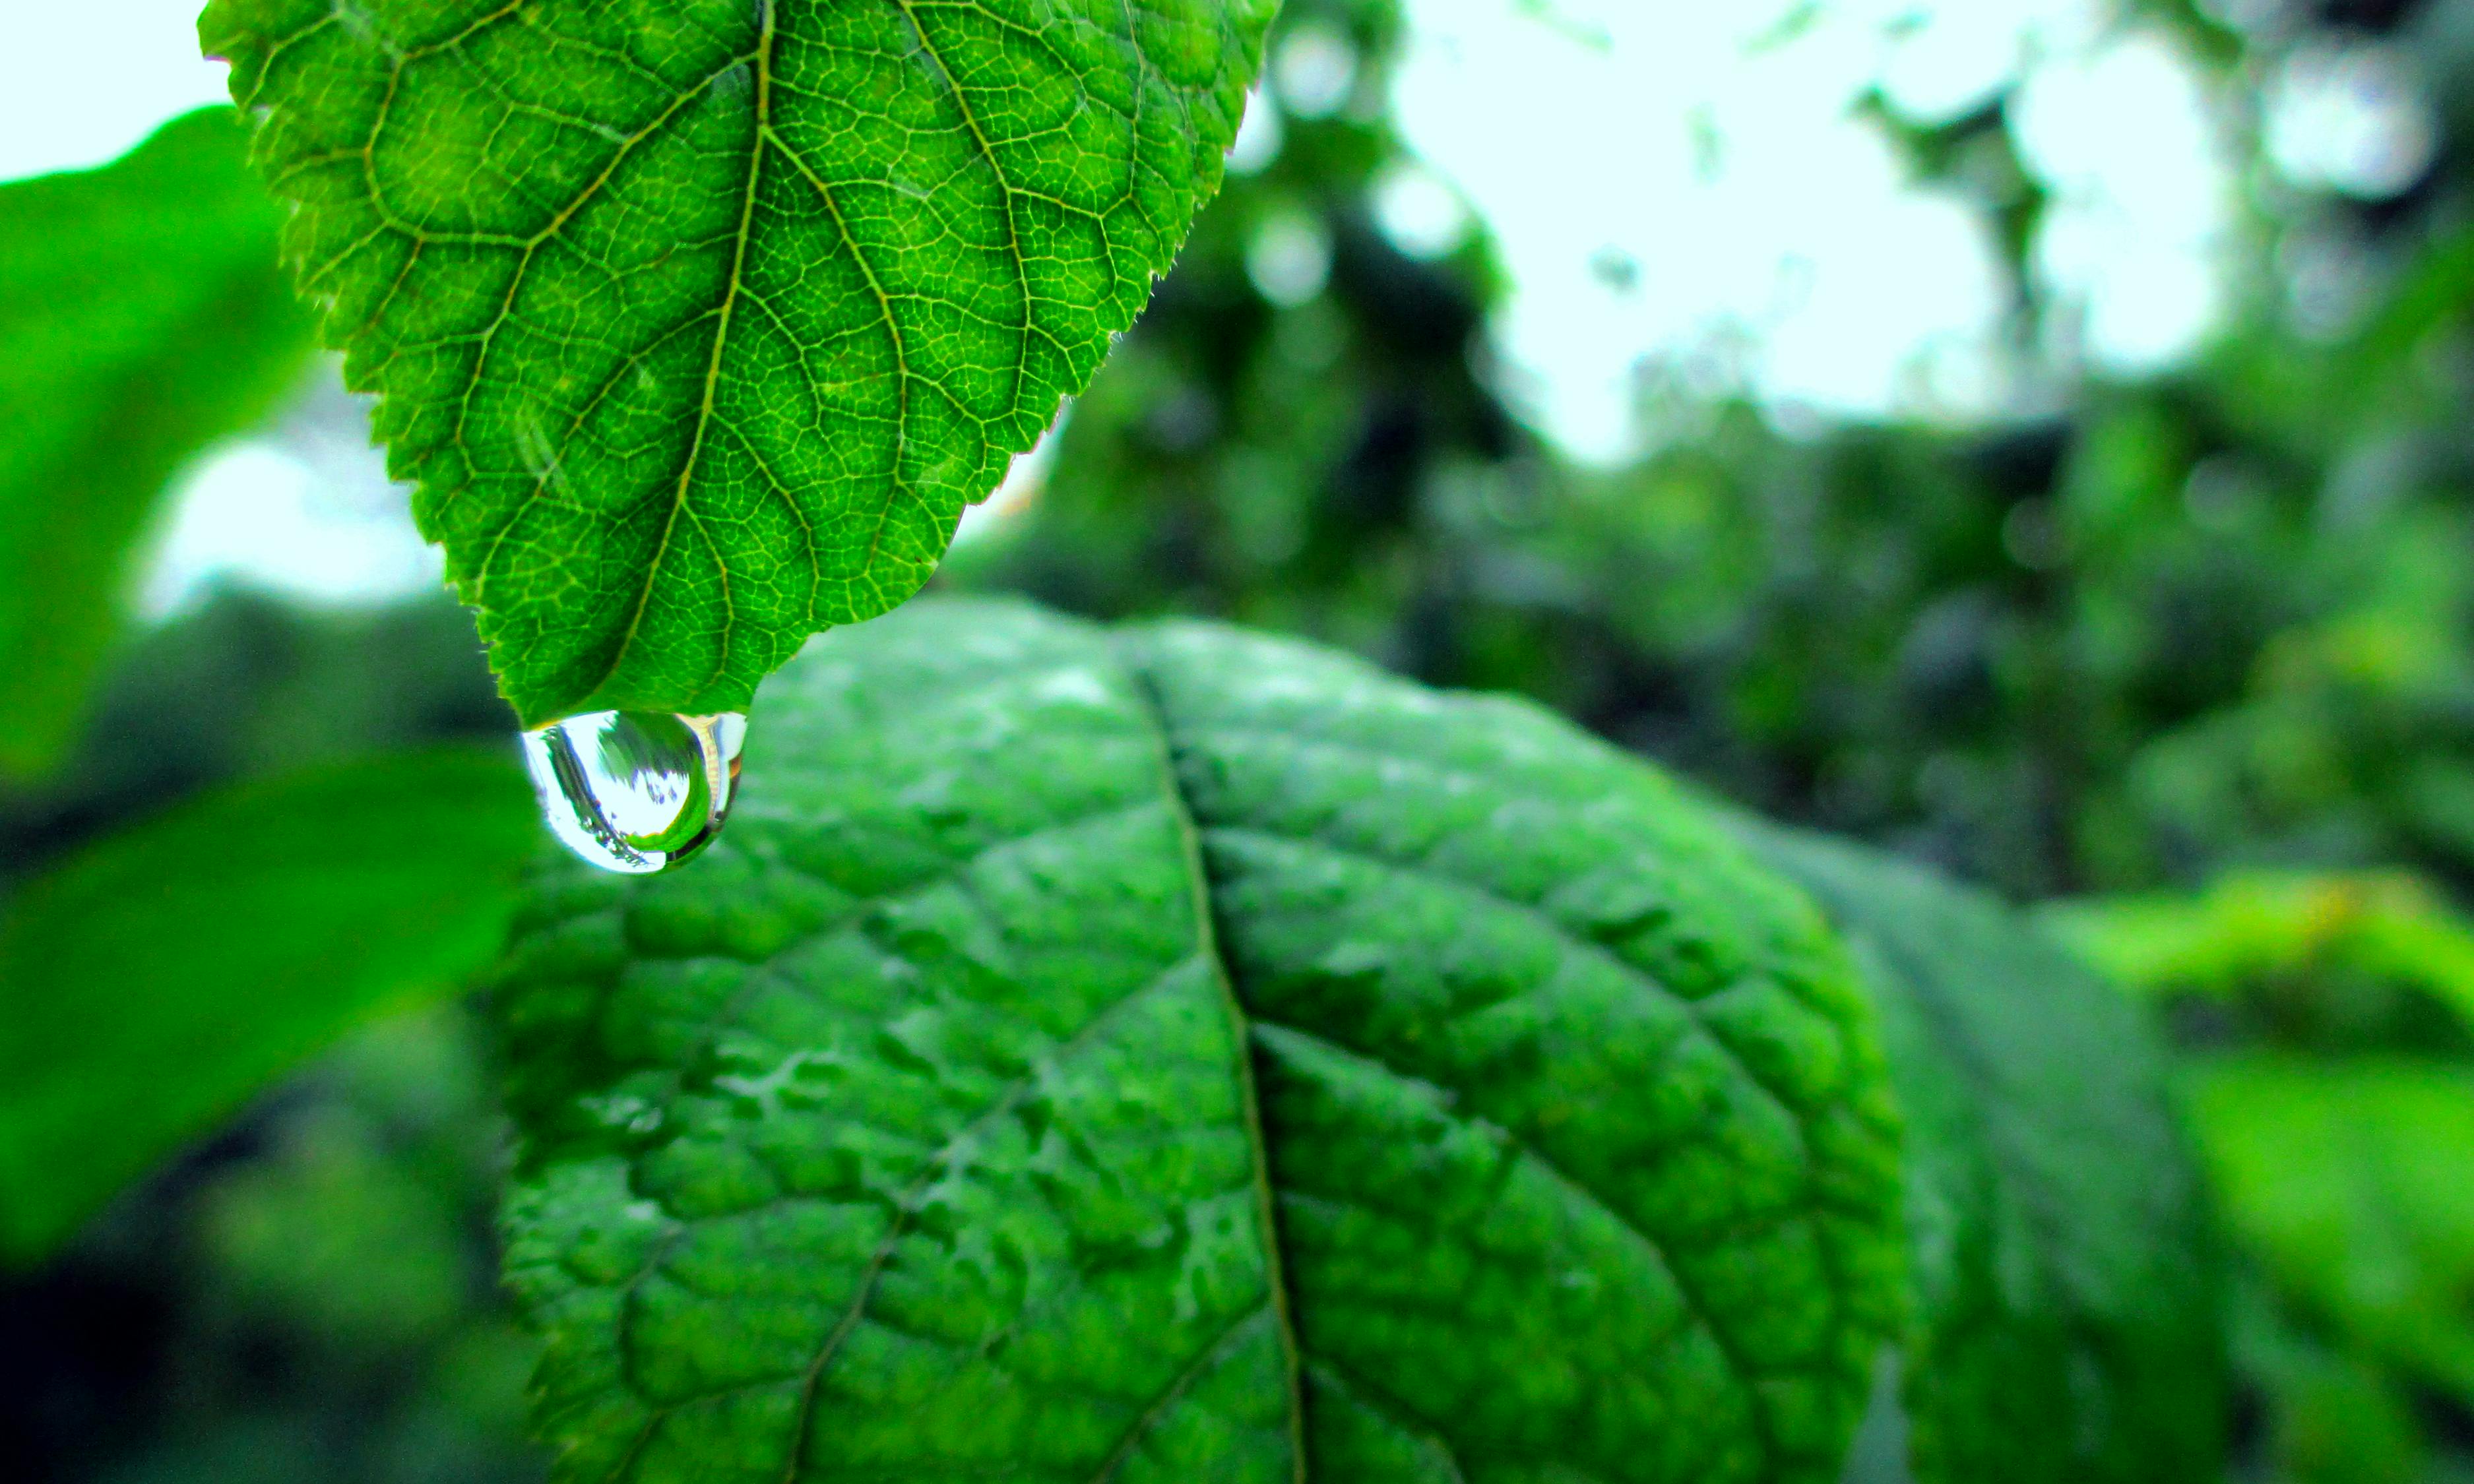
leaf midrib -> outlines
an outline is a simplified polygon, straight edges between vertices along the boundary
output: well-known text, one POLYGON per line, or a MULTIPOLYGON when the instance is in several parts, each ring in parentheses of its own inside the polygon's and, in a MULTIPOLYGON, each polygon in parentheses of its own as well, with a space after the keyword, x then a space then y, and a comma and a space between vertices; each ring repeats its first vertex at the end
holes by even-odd
MULTIPOLYGON (((770 135, 771 65, 778 7, 769 0, 758 0, 759 34, 752 62, 755 72, 755 123, 728 284, 722 300, 702 389, 699 412, 662 533, 629 618, 606 671, 588 695, 609 684, 632 650, 682 515, 695 520, 689 505, 689 489, 716 417, 716 397, 734 313, 744 286, 744 268, 762 177, 765 139, 770 135)), ((714 553, 716 581, 725 614, 714 667, 697 689, 708 691, 726 670, 735 610, 731 598, 729 566, 699 520, 696 525, 714 553)))
MULTIPOLYGON (((928 1155, 912 1181, 891 1198, 895 1220, 872 1254, 853 1298, 820 1340, 816 1355, 802 1371, 741 1380, 647 1403, 647 1416, 608 1478, 614 1484, 629 1479, 662 1423, 690 1404, 798 1377, 801 1387, 782 1484, 795 1484, 801 1476, 822 1380, 843 1343, 868 1314, 880 1281, 920 1206, 919 1199, 976 1137, 1015 1109, 1053 1072, 1093 1043, 1122 1016, 1200 966, 1211 974, 1231 1013, 1240 1015, 1219 954, 1203 892, 1199 856, 1186 872, 1198 894, 1198 941, 1195 948, 1136 988, 1101 1008, 928 1155)), ((1195 1354, 1132 1426, 1093 1484, 1104 1484, 1236 1332, 1270 1309, 1276 1320, 1291 1380, 1291 1423, 1297 1484, 1305 1484, 1302 1412, 1296 1382, 1298 1353, 1274 1230, 1269 1223, 1268 1151, 1254 1108, 1250 1061, 1241 1019, 1233 1042, 1240 1057, 1258 1204, 1265 1212, 1266 1301, 1248 1308, 1195 1354)), ((1159 808, 1169 815, 1188 851, 1195 851, 1194 826, 1171 771, 1164 771, 1161 796, 1097 809, 990 843, 966 859, 876 896, 853 898, 852 913, 872 901, 914 895, 987 855, 1134 813, 1159 808)), ((694 1222, 674 1217, 675 1227, 618 1292, 629 1296, 660 1268, 664 1257, 694 1222)), ((1144 713, 1163 770, 1172 770, 1163 728, 1155 710, 1144 713)), ((734 1013, 727 1003, 709 1017, 713 1025, 726 1024, 734 1013)))
MULTIPOLYGON (((920 1197, 977 1136, 1019 1106, 1048 1073, 1069 1062, 1124 1014, 1199 965, 1208 973, 1229 1024, 1265 1265, 1265 1300, 1246 1309, 1197 1352, 1129 1427, 1093 1477, 1092 1484, 1110 1481, 1179 1399, 1249 1324, 1270 1313, 1281 1348, 1294 1484, 1308 1484, 1300 1350, 1293 1318, 1252 1061, 1252 1031, 1221 952, 1199 826, 1179 785, 1166 717, 1148 673, 1123 660, 1117 666, 1139 708, 1156 769, 1157 797, 1098 809, 989 844, 971 859, 1133 812, 1162 808, 1176 829, 1198 938, 1193 949, 1139 987, 1100 1009, 930 1154, 911 1182, 893 1197, 894 1220, 871 1255, 853 1298, 820 1340, 815 1356, 800 1374, 799 1397, 786 1455, 783 1484, 798 1484, 823 1377, 847 1338, 866 1316, 890 1258, 917 1211, 920 1197)), ((790 1379, 788 1374, 655 1402, 610 1478, 613 1484, 628 1478, 663 1420, 697 1400, 790 1379)), ((961 868, 960 863, 894 890, 908 896, 961 868)), ((658 1252, 620 1290, 630 1294, 661 1265, 658 1252)), ((668 1247, 691 1224, 682 1221, 662 1246, 668 1247)), ((711 1018, 717 1025, 731 1017, 726 1006, 711 1018)))
MULTIPOLYGON (((777 0, 758 0, 760 32, 755 53, 732 65, 753 64, 756 74, 755 121, 740 217, 733 247, 733 262, 704 381, 700 409, 664 526, 628 620, 608 663, 585 696, 594 696, 618 677, 634 646, 682 514, 695 520, 688 496, 707 435, 717 419, 716 399, 734 310, 744 286, 744 267, 766 149, 771 146, 815 192, 880 309, 893 360, 895 457, 886 499, 877 513, 861 564, 861 572, 873 570, 892 508, 907 494, 900 463, 908 446, 911 382, 906 336, 894 304, 828 182, 773 126, 771 111, 772 57, 777 26, 777 0)), ((1016 192, 964 91, 910 0, 888 0, 928 57, 998 189, 1022 314, 1017 332, 1013 385, 1020 389, 1027 377, 1030 339, 1039 332, 1015 208, 1016 192)), ((726 616, 714 667, 698 689, 709 690, 728 669, 730 620, 726 616)), ((812 572, 811 623, 825 585, 812 529, 808 554, 812 572)), ((729 567, 707 533, 726 614, 732 610, 729 567)), ((618 160, 542 234, 548 236, 590 197, 618 166, 618 160)), ((770 486, 781 491, 804 527, 808 518, 750 446, 748 451, 770 486)), ((711 85, 710 78, 643 131, 645 136, 667 126, 690 97, 711 85)), ((1144 60, 1128 13, 1128 44, 1138 63, 1144 60)), ((529 1, 515 0, 502 15, 529 1)), ((1138 139, 1128 156, 1139 161, 1138 139)))
MULTIPOLYGON (((490 349, 511 316, 537 255, 612 180, 629 157, 730 73, 752 64, 757 74, 756 126, 730 273, 705 376, 700 409, 660 539, 625 627, 601 675, 578 698, 587 700, 614 680, 631 652, 683 513, 693 518, 686 494, 716 415, 715 400, 732 316, 740 293, 765 140, 779 141, 769 125, 772 47, 777 28, 775 0, 760 0, 757 46, 680 91, 645 124, 621 139, 606 165, 537 230, 521 238, 487 232, 437 232, 392 210, 376 175, 376 156, 406 68, 417 61, 462 47, 478 35, 518 14, 536 0, 511 0, 449 36, 392 57, 387 87, 367 138, 358 146, 365 190, 380 223, 379 230, 400 232, 413 244, 396 284, 404 282, 424 250, 434 241, 514 247, 521 253, 497 313, 478 337, 473 371, 459 399, 451 442, 462 448, 474 392, 483 384, 490 349)), ((500 526, 473 570, 473 602, 486 608, 490 573, 497 552, 521 522, 521 514, 550 487, 559 460, 606 388, 579 411, 525 499, 500 526)), ((272 45, 259 73, 260 85, 286 51, 343 20, 335 10, 272 45)), ((728 667, 727 624, 718 659, 699 689, 709 689, 728 667)), ((472 485, 469 481, 443 491, 435 523, 472 485)), ((729 573, 716 550, 722 603, 729 608, 729 573)), ((373 321, 393 299, 392 288, 369 317, 373 321)), ((350 249, 330 262, 330 269, 350 257, 350 249)), ((306 159, 292 167, 299 171, 318 162, 306 159)), ((549 719, 527 714, 527 723, 549 719)))
MULTIPOLYGON (((1787 1460, 1759 1383, 1765 1377, 1809 1372, 1809 1367, 1756 1366, 1733 1341, 1694 1284, 1676 1264, 1668 1246, 1612 1199, 1546 1155, 1519 1131, 1481 1114, 1475 1119, 1575 1197, 1605 1214, 1652 1257, 1673 1284, 1691 1326, 1710 1338, 1747 1395, 1749 1418, 1766 1461, 1787 1460)), ((1318 835, 1302 835, 1263 826, 1219 826, 1205 831, 1196 823, 1198 834, 1248 836, 1346 859, 1391 874, 1436 885, 1520 917, 1568 948, 1602 961, 1630 982, 1654 981, 1646 971, 1552 917, 1538 904, 1515 899, 1486 885, 1420 863, 1395 860, 1318 835)), ((1326 734, 1303 734, 1264 726, 1221 722, 1206 727, 1216 738, 1249 737, 1305 750, 1319 749, 1479 781, 1474 775, 1443 760, 1377 753, 1363 744, 1326 734)), ((1668 990, 1664 995, 1683 1009, 1695 1036, 1717 1051, 1750 1087, 1783 1115, 1810 1162, 1804 1113, 1758 1074, 1702 1016, 1703 1002, 1668 990)), ((1437 1084, 1369 1053, 1299 1027, 1280 1025, 1246 1011, 1231 988, 1231 1001, 1251 1029, 1249 1041, 1265 1031, 1286 1035, 1376 1067, 1400 1082, 1431 1087, 1437 1084)), ((1163 744, 1173 749, 1172 730, 1148 673, 1134 666, 1163 744)), ((1808 1187, 1798 1210, 1807 1215, 1830 1209, 1825 1193, 1808 1187)), ((1180 816, 1192 822, 1192 809, 1173 773, 1171 784, 1180 816)), ((1206 898, 1217 897, 1201 860, 1197 867, 1206 898)), ((1433 1422, 1413 1417, 1419 1426, 1433 1432, 1433 1422)))
POLYGON ((1201 826, 1181 786, 1168 717, 1153 679, 1140 661, 1110 646, 1143 710, 1156 766, 1161 795, 1167 801, 1176 825, 1199 938, 1229 1025, 1253 1177, 1257 1220, 1264 1247, 1267 1283, 1281 1346, 1295 1484, 1307 1484, 1307 1459, 1302 1394, 1301 1348, 1291 1307, 1284 1251, 1254 1069, 1250 1017, 1238 995, 1219 939, 1217 906, 1202 849, 1201 826))

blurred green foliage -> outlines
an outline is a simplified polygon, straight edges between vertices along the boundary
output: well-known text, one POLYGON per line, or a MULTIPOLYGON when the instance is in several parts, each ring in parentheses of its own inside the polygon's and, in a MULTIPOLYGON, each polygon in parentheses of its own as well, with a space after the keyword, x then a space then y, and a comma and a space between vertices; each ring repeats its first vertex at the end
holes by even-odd
POLYGON ((2266 1274, 2316 1324, 2353 1342, 2356 1359, 2474 1401, 2474 1317, 2465 1297, 2474 1287, 2474 1067, 2382 1058, 2333 1065, 2316 1060, 2253 1054, 2208 1059, 2195 1068, 2193 1106, 2232 1222, 2250 1244, 2266 1274))
POLYGON ((2057 903, 2043 912, 2050 929, 2122 982, 2160 999, 2196 997, 2230 1015, 2261 1017, 2258 1034, 2307 1041, 2378 1042, 2394 1038, 2398 1023, 2421 1022, 2417 1039, 2454 1045, 2474 1018, 2474 926, 2428 883, 2409 874, 2244 874, 2223 877, 2203 892, 2057 903))
POLYGON ((540 847, 529 789, 503 751, 438 750, 370 757, 217 791, 89 845, 15 891, 0 912, 0 1013, 11 1028, 0 1047, 0 1262, 40 1258, 123 1184, 231 1113, 263 1084, 379 1012, 454 993, 493 960, 516 909, 518 873, 540 847))
POLYGON ((392 751, 448 739, 504 742, 515 723, 490 682, 470 617, 444 596, 359 611, 309 611, 246 589, 223 588, 178 620, 134 637, 99 687, 78 744, 41 778, 0 789, 0 893, 14 878, 173 800, 221 784, 313 766, 364 752, 392 751))
MULTIPOLYGON (((1697 391, 1710 369, 1679 365, 1649 378, 1642 411, 1662 435, 1652 457, 1613 472, 1569 468, 1510 420, 1472 364, 1492 278, 1480 240, 1440 263, 1407 258, 1374 226, 1367 192, 1395 150, 1382 117, 1289 119, 1284 149, 1265 171, 1233 180, 1144 323, 1073 413, 1033 508, 956 554, 949 582, 1016 588, 1104 616, 1175 607, 1332 639, 1436 683, 1525 691, 1775 813, 1897 843, 2022 896, 2194 883, 2237 863, 2405 863, 2462 873, 2474 857, 2474 433, 2458 412, 2474 369, 2462 317, 2474 294, 2474 249, 2437 203, 2387 227, 2399 267, 2385 304, 2335 338, 2299 327, 2272 280, 2202 363, 2150 383, 2084 378, 2051 414, 1970 432, 1902 422, 1785 427, 1752 402, 1697 391), (1300 305, 1273 305, 1248 280, 1248 246, 1266 219, 1305 210, 1333 242, 1330 287, 1300 305)), ((1962 141, 2002 134, 1998 107, 1941 131, 1918 167, 1954 169, 1962 141)), ((1377 63, 1389 37, 1383 6, 1322 5, 1290 12, 1344 18, 1377 63)))
POLYGON ((0 1414, 0 1451, 16 1478, 76 1478, 122 1484, 520 1484, 542 1477, 542 1460, 522 1440, 522 1386, 537 1350, 501 1310, 489 1221, 499 1162, 497 1119, 469 1014, 451 1004, 394 1018, 365 1032, 157 1183, 112 1209, 69 1255, 0 1304, 0 1357, 11 1399, 0 1414))
POLYGON ((177 119, 124 159, 99 170, 0 184, 0 647, 10 659, 0 689, 10 716, 0 730, 0 770, 25 777, 50 764, 78 730, 87 698, 122 623, 121 592, 133 579, 131 551, 175 470, 204 443, 251 424, 304 371, 311 348, 310 318, 283 281, 274 257, 280 213, 247 171, 243 135, 231 109, 217 107, 177 119))
POLYGON ((2157 1007, 2182 1032, 2188 1100, 2226 1221, 2254 1264, 2235 1338, 2241 1356, 2268 1400, 2264 1448, 2293 1480, 2436 1480, 2474 1476, 2464 1453, 2465 1422, 2474 1404, 2474 929, 2432 884, 2407 874, 2359 874, 2230 875, 2204 892, 2060 903, 2044 911, 2055 933, 2157 1007))
MULTIPOLYGON (((1437 260, 1407 256, 1377 227, 1370 193, 1400 150, 1375 107, 1287 118, 1277 156, 1230 182, 1151 311, 1071 415, 1037 496, 956 551, 947 586, 1018 590, 1096 616, 1198 611, 1338 642, 1433 683, 1522 690, 1766 813, 1891 845, 2050 908, 2057 934, 2127 983, 2171 1032, 2228 1230, 2247 1257, 2238 1323, 2240 1478, 2287 1484, 2429 1484, 2474 1479, 2474 945, 2463 913, 2474 880, 2474 9, 2466 0, 2327 0, 2245 36, 2191 0, 2148 0, 2214 65, 2233 116, 2253 115, 2279 57, 2305 43, 2382 34, 2411 57, 2436 103, 2443 139, 2431 176, 2394 201, 2307 194, 2247 171, 2252 235, 2234 324, 2198 363, 2151 380, 2069 374, 2037 415, 1984 429, 1783 419, 1686 364, 1645 384, 1659 451, 1623 469, 1569 468, 1507 414, 1478 347, 1499 286, 1482 235, 1437 260), (1306 224, 1331 244, 1329 283, 1298 302, 1273 302, 1248 270, 1261 233, 1306 224), (2360 307, 2334 317, 2303 301, 2289 265, 2333 245, 2361 268, 2360 307)), ((489 1282, 493 1115, 459 1012, 373 1032, 113 1207, 61 1261, 0 1295, 0 1453, 42 1479, 526 1478, 540 1461, 514 1444, 526 1352, 489 1282)), ((443 603, 375 615, 307 617, 267 601, 229 597, 129 647, 63 771, 0 794, 0 879, 24 876, 133 816, 205 786, 369 747, 506 730, 465 621, 443 603)), ((1879 112, 1915 167, 1975 203, 2012 256, 2023 337, 2045 317, 2028 259, 2047 192, 2013 149, 2002 101, 1930 130, 1879 112)), ((1377 100, 1397 32, 1388 0, 1294 0, 1282 24, 1338 27, 1357 48, 1360 98, 1377 100)))

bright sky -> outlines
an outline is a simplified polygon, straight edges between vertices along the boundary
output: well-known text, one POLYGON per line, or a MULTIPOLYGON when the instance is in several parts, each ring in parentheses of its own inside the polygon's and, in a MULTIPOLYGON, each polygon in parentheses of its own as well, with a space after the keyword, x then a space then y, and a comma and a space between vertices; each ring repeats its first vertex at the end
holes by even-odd
MULTIPOLYGON (((1488 358, 1516 406, 1572 456, 1605 462, 1637 453, 1642 368, 1710 368, 1783 409, 1982 419, 2014 403, 2021 371, 2002 343, 2001 275, 1983 225, 1959 200, 1907 183, 1893 151, 1853 109, 1870 88, 1917 122, 1955 118, 2016 81, 2015 143, 2055 195, 2033 267, 2065 312, 2062 354, 2134 372, 2168 366, 2201 343, 2220 313, 2235 208, 2227 143, 2195 68, 2163 35, 2106 26, 2102 0, 1407 0, 1410 43, 1389 105, 1420 164, 1380 182, 1378 219, 1410 251, 1447 251, 1474 211, 1497 241, 1513 285, 1488 358)), ((147 608, 164 612, 220 573, 312 597, 384 597, 434 583, 436 566, 403 561, 408 521, 378 475, 338 476, 332 399, 307 434, 298 426, 212 454, 190 476, 143 592, 147 608)), ((0 179, 105 162, 173 115, 223 96, 222 65, 195 58, 195 0, 0 0, 12 44, 0 51, 0 179)), ((2434 145, 2429 110, 2393 57, 2361 45, 2294 58, 2271 87, 2270 157, 2297 184, 2380 196, 2412 182, 2434 145)), ((1231 166, 1256 169, 1280 148, 1280 114, 1316 115, 1369 103, 1345 40, 1300 31, 1274 57, 1231 166)), ((1330 246, 1318 221, 1302 215, 1270 222, 1248 260, 1268 296, 1294 303, 1322 291, 1330 246)))
POLYGON ((204 0, 0 0, 8 44, 0 49, 0 179, 98 165, 128 150, 168 118, 205 104, 227 101, 224 65, 199 58, 196 24, 204 0))
POLYGON ((1822 412, 1978 418, 2001 408, 2011 389, 1999 334, 2004 307, 2000 265, 1983 222, 1957 198, 1910 185, 1890 145, 1855 109, 1870 88, 1919 123, 1956 118, 2021 77, 2020 145, 2061 198, 2037 265, 2064 299, 2083 303, 2087 350, 2105 364, 2144 370, 2187 352, 2213 323, 2220 242, 2231 221, 2227 170, 2189 65, 2154 35, 2106 35, 2096 0, 1836 0, 1809 11, 1796 0, 1643 5, 1634 0, 1410 0, 1412 40, 1394 101, 1403 134, 1435 174, 1461 191, 1492 227, 1516 287, 1495 329, 1512 394, 1572 454, 1609 460, 1636 451, 1637 366, 1715 352, 1758 395, 1822 412))

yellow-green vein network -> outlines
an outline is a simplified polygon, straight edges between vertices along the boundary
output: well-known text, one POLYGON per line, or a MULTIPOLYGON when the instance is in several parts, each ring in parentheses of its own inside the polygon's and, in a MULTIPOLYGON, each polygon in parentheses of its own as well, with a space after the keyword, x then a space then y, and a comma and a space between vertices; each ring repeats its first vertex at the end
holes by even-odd
POLYGON ((257 121, 256 154, 278 193, 296 206, 285 248, 355 386, 381 394, 378 431, 464 600, 476 606, 505 691, 529 723, 605 706, 700 711, 738 708, 810 633, 885 611, 931 573, 964 505, 989 491, 1132 321, 1219 177, 1273 4, 1253 0, 213 0, 200 25, 206 51, 231 59, 233 95, 257 121))

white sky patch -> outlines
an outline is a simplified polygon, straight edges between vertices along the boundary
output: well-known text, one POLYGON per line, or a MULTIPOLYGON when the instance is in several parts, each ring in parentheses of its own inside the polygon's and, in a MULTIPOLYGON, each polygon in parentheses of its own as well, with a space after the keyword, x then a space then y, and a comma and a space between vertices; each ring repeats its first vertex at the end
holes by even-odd
POLYGON ((1269 60, 1268 70, 1279 100, 1286 109, 1302 118, 1321 118, 1337 111, 1347 101, 1356 79, 1358 62, 1355 50, 1344 33, 1327 24, 1306 23, 1290 30, 1269 60))
POLYGON ((2413 186, 2429 168, 2438 145, 2438 125, 2407 54, 2390 44, 2365 39, 2343 44, 2305 44, 2286 59, 2269 87, 2267 108, 2268 156, 2280 174, 2300 186, 2337 190, 2368 200, 2388 199, 2413 186))
POLYGON ((2027 38, 2023 35, 2018 5, 1987 4, 1949 6, 1920 17, 1918 23, 1903 28, 1893 25, 1894 37, 1880 66, 1877 80, 1886 101, 1904 117, 1927 125, 1954 120, 1989 103, 2019 69, 2027 38))
POLYGON ((1320 217, 1302 208, 1274 211, 1256 226, 1247 247, 1246 261, 1249 278, 1265 299, 1284 307, 1304 303, 1320 295, 1329 279, 1333 249, 1329 232, 1320 217))
POLYGON ((1447 255, 1466 241, 1471 224, 1467 208, 1448 183, 1412 159, 1392 163, 1373 184, 1372 206, 1377 227, 1396 249, 1412 258, 1430 259, 1447 255))
POLYGON ((410 515, 407 489, 387 479, 381 454, 369 445, 366 403, 346 394, 331 366, 272 428, 209 449, 177 481, 158 533, 141 565, 133 604, 141 617, 154 622, 181 614, 218 586, 243 586, 320 605, 380 603, 440 588, 444 559, 419 536, 410 515))
POLYGON ((2237 220, 2232 156, 2191 64, 2167 38, 2155 33, 2132 31, 2027 72, 2011 120, 2020 155, 2053 193, 2033 265, 2049 293, 2078 321, 2077 341, 2086 357, 2101 367, 2129 373, 2162 370, 2190 355, 2220 323, 2227 292, 2228 255, 2237 220))
POLYGON ((951 543, 958 546, 1001 528, 1030 507, 1044 490, 1056 455, 1057 444, 1073 408, 1070 402, 1031 448, 1012 457, 1005 479, 986 499, 963 509, 951 543))
POLYGON ((228 102, 225 63, 206 61, 199 56, 196 26, 203 0, 12 0, 3 8, 9 43, 0 49, 0 180, 101 165, 131 149, 171 117, 206 104, 228 102))
POLYGON ((1942 122, 1981 107, 2017 79, 2090 65, 2111 97, 2046 88, 2044 121, 2088 136, 2075 156, 2053 151, 2065 200, 2055 215, 2068 249, 2040 266, 2086 324, 2092 351, 2109 364, 2150 365, 2188 352, 2214 323, 2220 293, 2216 253, 2230 215, 2228 175, 2187 62, 2150 38, 2107 39, 2099 0, 1834 0, 1809 11, 1794 0, 1710 7, 1673 0, 1556 0, 1546 14, 1516 0, 1408 0, 1409 44, 1395 83, 1395 115, 1410 148, 1467 201, 1494 236, 1514 288, 1492 329, 1504 388, 1531 419, 1574 457, 1611 462, 1639 451, 1637 410, 1643 369, 1717 359, 1756 395, 1827 414, 1975 419, 1996 414, 2012 392, 2002 273, 1985 222, 1964 203, 1910 183, 1880 131, 1855 112, 1869 89, 1918 122, 1942 122))
POLYGON ((1276 157, 1285 139, 1277 104, 1257 88, 1248 94, 1240 123, 1225 160, 1227 170, 1236 175, 1251 176, 1268 167, 1276 157))

